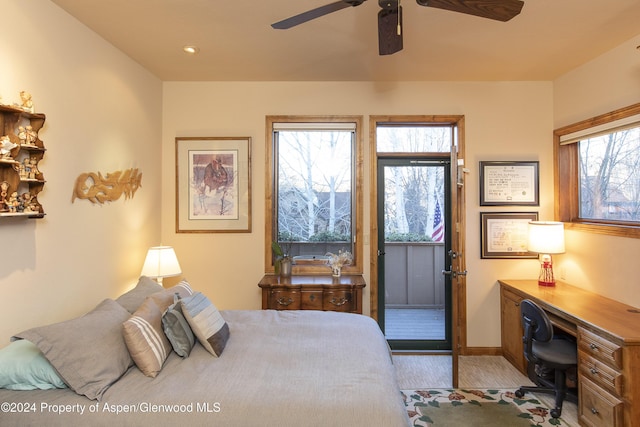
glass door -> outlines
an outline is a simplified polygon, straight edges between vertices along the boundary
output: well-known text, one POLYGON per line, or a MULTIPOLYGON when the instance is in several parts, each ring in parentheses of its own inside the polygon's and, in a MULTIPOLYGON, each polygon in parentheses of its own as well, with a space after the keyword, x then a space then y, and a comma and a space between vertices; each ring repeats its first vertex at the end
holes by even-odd
POLYGON ((378 322, 393 350, 452 350, 451 331, 451 277, 442 273, 448 269, 450 245, 450 159, 441 157, 396 157, 379 157, 377 177, 378 189, 378 322))

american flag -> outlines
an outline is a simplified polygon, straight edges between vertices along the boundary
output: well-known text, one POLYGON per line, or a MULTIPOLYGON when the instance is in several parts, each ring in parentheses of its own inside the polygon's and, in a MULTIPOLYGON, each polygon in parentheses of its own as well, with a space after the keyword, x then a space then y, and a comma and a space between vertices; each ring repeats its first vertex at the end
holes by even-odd
POLYGON ((441 242, 444 237, 444 224, 439 202, 436 198, 436 204, 434 218, 432 236, 432 240, 436 242, 441 242))

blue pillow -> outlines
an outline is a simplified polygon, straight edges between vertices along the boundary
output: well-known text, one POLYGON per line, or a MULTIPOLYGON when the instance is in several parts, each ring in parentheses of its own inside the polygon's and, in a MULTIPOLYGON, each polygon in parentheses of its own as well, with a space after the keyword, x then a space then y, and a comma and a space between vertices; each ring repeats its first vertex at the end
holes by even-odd
POLYGON ((25 390, 67 388, 67 386, 62 380, 55 370, 35 344, 27 340, 17 340, 0 350, 0 388, 15 390, 25 390))
POLYGON ((195 337, 189 325, 182 312, 180 302, 180 296, 176 292, 174 299, 174 303, 167 309, 162 318, 162 323, 164 332, 172 346, 173 350, 180 356, 184 358, 188 357, 195 343, 195 337))

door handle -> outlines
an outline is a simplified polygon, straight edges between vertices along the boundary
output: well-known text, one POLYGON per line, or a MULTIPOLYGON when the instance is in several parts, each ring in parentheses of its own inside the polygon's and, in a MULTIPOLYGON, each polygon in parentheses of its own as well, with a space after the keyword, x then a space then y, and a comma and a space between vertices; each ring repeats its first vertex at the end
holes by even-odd
POLYGON ((451 267, 450 265, 449 270, 442 270, 442 274, 445 275, 451 275, 451 277, 455 279, 458 276, 466 276, 467 274, 467 270, 461 271, 457 271, 453 270, 452 265, 451 267))

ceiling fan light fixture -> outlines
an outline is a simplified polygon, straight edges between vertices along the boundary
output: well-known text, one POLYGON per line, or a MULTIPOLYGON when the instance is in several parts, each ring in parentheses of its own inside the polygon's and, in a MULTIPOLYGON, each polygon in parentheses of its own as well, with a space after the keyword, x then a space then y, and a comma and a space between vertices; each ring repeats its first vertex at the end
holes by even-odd
POLYGON ((191 45, 187 45, 183 47, 183 51, 188 54, 194 55, 198 53, 199 53, 199 49, 197 46, 191 45))

